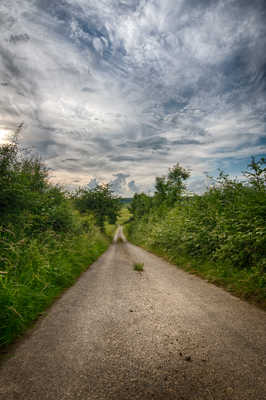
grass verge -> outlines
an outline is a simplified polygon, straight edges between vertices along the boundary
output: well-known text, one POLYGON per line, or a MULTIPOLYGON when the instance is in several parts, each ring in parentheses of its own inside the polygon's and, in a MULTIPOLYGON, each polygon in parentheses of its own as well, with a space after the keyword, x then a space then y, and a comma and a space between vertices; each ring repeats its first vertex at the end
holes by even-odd
POLYGON ((111 224, 107 222, 105 222, 104 227, 104 231, 107 237, 111 240, 113 240, 114 235, 117 228, 117 225, 115 224, 111 224))
POLYGON ((12 249, 13 253, 13 259, 6 274, 0 274, 0 324, 1 328, 0 339, 0 346, 2 349, 25 331, 62 291, 72 285, 81 273, 87 269, 107 248, 109 244, 109 240, 96 230, 92 232, 79 234, 75 236, 71 235, 58 235, 53 232, 46 232, 42 237, 24 240, 14 244, 12 249))
POLYGON ((251 303, 256 305, 266 311, 266 274, 262 274, 260 270, 256 268, 243 269, 239 269, 225 263, 215 263, 215 262, 187 256, 176 254, 175 249, 161 249, 158 245, 155 247, 149 245, 143 241, 136 240, 132 239, 127 233, 127 238, 133 243, 161 257, 174 264, 178 267, 190 273, 201 277, 209 282, 225 289, 232 294, 251 303))

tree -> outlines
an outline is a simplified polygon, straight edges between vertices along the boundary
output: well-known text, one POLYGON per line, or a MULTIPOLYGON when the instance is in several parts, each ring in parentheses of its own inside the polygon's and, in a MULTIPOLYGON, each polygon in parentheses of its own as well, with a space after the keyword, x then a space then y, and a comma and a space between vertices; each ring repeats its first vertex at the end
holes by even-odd
POLYGON ((139 218, 148 215, 150 208, 151 210, 152 204, 152 198, 147 195, 144 193, 139 194, 135 193, 133 199, 130 204, 129 209, 129 211, 133 214, 135 218, 139 218))
POLYGON ((104 223, 106 219, 111 223, 114 224, 118 215, 121 205, 120 198, 114 196, 113 192, 110 187, 107 183, 106 185, 98 185, 93 189, 83 188, 79 189, 75 196, 75 203, 78 209, 83 213, 88 212, 92 212, 95 217, 97 225, 101 228, 102 232, 104 229, 104 223))
POLYGON ((39 208, 39 201, 40 195, 48 190, 48 171, 39 158, 26 156, 22 152, 21 154, 17 143, 0 145, 0 214, 1 218, 10 214, 15 214, 24 210, 27 209, 39 208))
POLYGON ((254 157, 252 157, 251 160, 250 164, 248 164, 248 170, 244 172, 244 174, 248 179, 250 184, 257 190, 265 190, 266 178, 266 167, 262 167, 266 164, 266 159, 262 157, 260 160, 256 161, 254 157))
POLYGON ((183 182, 188 179, 190 175, 189 171, 182 167, 177 163, 171 168, 170 168, 167 176, 160 177, 156 177, 155 190, 155 200, 157 203, 166 202, 168 206, 172 206, 181 196, 182 192, 185 190, 186 186, 183 182))

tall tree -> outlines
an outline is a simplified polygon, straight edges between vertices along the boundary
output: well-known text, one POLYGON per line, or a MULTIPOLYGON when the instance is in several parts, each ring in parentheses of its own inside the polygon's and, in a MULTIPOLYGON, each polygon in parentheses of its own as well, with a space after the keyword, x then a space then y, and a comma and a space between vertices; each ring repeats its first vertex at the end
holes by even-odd
POLYGON ((76 205, 78 209, 82 212, 92 212, 95 217, 97 225, 104 231, 104 223, 106 219, 111 223, 115 223, 121 206, 120 198, 115 196, 113 192, 110 187, 107 183, 106 185, 97 185, 94 189, 82 188, 76 193, 75 200, 76 205))
POLYGON ((190 177, 190 172, 186 169, 181 166, 178 162, 171 168, 170 168, 167 176, 157 177, 155 185, 155 201, 160 203, 163 202, 167 203, 167 205, 172 206, 179 198, 180 200, 181 195, 186 188, 185 181, 190 177))

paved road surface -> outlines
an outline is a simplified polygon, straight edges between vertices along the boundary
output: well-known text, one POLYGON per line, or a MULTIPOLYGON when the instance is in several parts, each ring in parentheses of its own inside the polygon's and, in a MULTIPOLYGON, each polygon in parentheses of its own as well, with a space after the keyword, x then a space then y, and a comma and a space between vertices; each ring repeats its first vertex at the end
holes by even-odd
POLYGON ((46 317, 40 321, 24 341, 17 345, 14 355, 3 364, 0 376, 0 400, 64 400, 177 399, 202 400, 234 399, 259 400, 266 399, 266 313, 234 297, 222 290, 169 264, 161 259, 127 243, 118 243, 113 245, 53 306, 46 317), (144 273, 135 272, 132 265, 137 261, 144 262, 144 273))

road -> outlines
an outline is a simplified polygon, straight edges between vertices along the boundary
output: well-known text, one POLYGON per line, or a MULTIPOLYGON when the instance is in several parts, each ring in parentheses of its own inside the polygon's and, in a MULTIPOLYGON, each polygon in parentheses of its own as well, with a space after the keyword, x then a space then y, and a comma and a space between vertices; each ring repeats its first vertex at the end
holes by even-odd
MULTIPOLYGON (((105 254, 84 273, 73 287, 66 291, 47 313, 15 348, 12 354, 2 365, 0 376, 0 400, 76 400, 176 399, 202 400, 234 399, 259 400, 266 399, 266 313, 232 296, 223 290, 181 270, 159 258, 129 243, 113 243, 105 254), (144 262, 144 272, 137 272, 132 269, 135 262, 144 262)), ((119 228, 116 238, 123 234, 119 228)))

